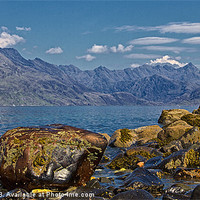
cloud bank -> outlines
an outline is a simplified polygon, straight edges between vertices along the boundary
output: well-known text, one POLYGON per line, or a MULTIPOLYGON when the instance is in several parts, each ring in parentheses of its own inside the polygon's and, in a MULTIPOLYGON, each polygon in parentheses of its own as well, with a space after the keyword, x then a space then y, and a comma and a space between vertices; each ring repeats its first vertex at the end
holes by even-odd
POLYGON ((16 27, 16 30, 19 31, 31 31, 31 27, 16 27))
POLYGON ((45 52, 48 54, 59 54, 63 53, 63 49, 62 51, 61 47, 54 47, 56 48, 51 48, 45 52))
POLYGON ((95 59, 96 57, 89 54, 81 56, 76 56, 76 59, 85 59, 87 61, 91 61, 95 59))

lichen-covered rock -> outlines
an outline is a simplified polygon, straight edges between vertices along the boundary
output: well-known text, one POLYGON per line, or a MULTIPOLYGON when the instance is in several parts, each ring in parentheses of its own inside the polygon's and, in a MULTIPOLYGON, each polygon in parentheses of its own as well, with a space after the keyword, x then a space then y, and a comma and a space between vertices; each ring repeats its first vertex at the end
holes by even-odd
POLYGON ((8 188, 14 188, 19 187, 27 189, 29 191, 35 188, 66 188, 70 186, 78 186, 84 184, 89 180, 100 160, 107 145, 107 140, 102 135, 85 130, 63 125, 49 125, 42 127, 17 128, 7 131, 0 139, 1 148, 0 157, 0 173, 2 184, 8 188))
POLYGON ((162 189, 163 189, 164 185, 160 179, 149 171, 149 170, 142 168, 136 168, 124 181, 124 185, 123 183, 122 187, 126 187, 128 189, 142 189, 146 190, 151 193, 161 193, 162 189))
POLYGON ((162 131, 159 133, 158 134, 158 138, 163 141, 168 141, 177 140, 179 138, 186 132, 192 128, 192 126, 188 125, 185 121, 181 120, 176 120, 178 121, 173 122, 170 124, 164 127, 163 128, 164 131, 162 131))
POLYGON ((182 109, 171 109, 169 110, 163 110, 159 119, 158 122, 164 125, 170 124, 171 123, 177 120, 181 119, 182 116, 188 114, 190 114, 190 112, 186 110, 182 109))
POLYGON ((131 190, 123 192, 120 193, 114 196, 111 200, 140 200, 138 199, 145 200, 154 200, 154 198, 150 193, 146 191, 141 189, 136 189, 138 190, 131 190))
POLYGON ((200 114, 187 114, 183 116, 182 115, 181 120, 182 120, 188 123, 189 125, 194 126, 200 126, 200 114))
POLYGON ((110 140, 110 146, 121 147, 129 147, 137 142, 137 143, 142 144, 143 144, 152 139, 157 137, 157 134, 163 129, 156 125, 151 125, 153 126, 148 126, 140 127, 136 129, 120 129, 116 131, 115 132, 112 136, 110 140))

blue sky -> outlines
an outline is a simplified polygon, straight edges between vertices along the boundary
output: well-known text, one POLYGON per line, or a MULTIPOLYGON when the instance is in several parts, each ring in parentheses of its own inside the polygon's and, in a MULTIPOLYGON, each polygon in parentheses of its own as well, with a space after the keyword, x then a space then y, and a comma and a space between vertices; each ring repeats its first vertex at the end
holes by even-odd
POLYGON ((200 67, 200 1, 73 1, 61 1, 57 2, 51 1, 30 1, 26 2, 22 1, 0 1, 0 48, 15 47, 26 59, 32 59, 38 57, 48 62, 56 64, 72 64, 82 69, 93 69, 101 65, 113 69, 121 69, 129 67, 136 67, 141 64, 148 63, 170 62, 182 66, 186 63, 191 62, 200 67))

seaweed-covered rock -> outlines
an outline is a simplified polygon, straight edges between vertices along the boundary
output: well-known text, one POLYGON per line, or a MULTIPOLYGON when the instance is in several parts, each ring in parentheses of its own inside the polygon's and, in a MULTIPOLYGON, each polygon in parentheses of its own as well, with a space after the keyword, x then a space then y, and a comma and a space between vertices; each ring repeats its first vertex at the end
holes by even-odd
POLYGON ((124 185, 123 183, 122 187, 126 187, 128 189, 143 189, 149 191, 147 192, 156 193, 161 193, 162 189, 163 189, 164 185, 160 179, 149 171, 149 170, 142 168, 136 168, 124 181, 124 185))
POLYGON ((188 123, 189 125, 194 126, 200 126, 200 114, 187 114, 183 116, 182 115, 181 120, 182 120, 188 123))
POLYGON ((192 126, 188 125, 185 121, 181 120, 176 120, 178 121, 173 122, 170 124, 164 127, 163 128, 164 131, 159 132, 158 134, 158 138, 163 141, 169 141, 169 142, 173 140, 177 140, 179 138, 186 132, 192 128, 192 126))
POLYGON ((123 192, 120 193, 114 196, 111 200, 137 200, 141 199, 142 200, 142 199, 145 200, 154 200, 154 198, 150 193, 146 191, 141 189, 136 189, 138 190, 130 190, 123 192))
POLYGON ((183 148, 182 144, 180 140, 176 140, 172 141, 168 144, 162 147, 160 150, 162 152, 171 154, 172 153, 183 149, 183 148))
POLYGON ((159 118, 158 122, 164 125, 170 124, 171 123, 177 120, 181 119, 182 116, 188 114, 190 114, 190 112, 186 110, 182 109, 172 109, 168 110, 163 110, 160 117, 159 118))
POLYGON ((158 168, 168 172, 172 172, 175 171, 176 168, 181 167, 198 167, 200 166, 199 157, 199 152, 192 149, 188 150, 181 150, 173 153, 164 159, 157 167, 158 168))
POLYGON ((175 183, 177 184, 174 184, 167 189, 166 188, 165 193, 170 194, 184 194, 188 191, 192 189, 188 186, 184 184, 180 183, 175 183))
POLYGON ((0 173, 2 184, 8 188, 13 188, 20 187, 28 190, 29 191, 35 188, 66 188, 70 186, 79 186, 86 183, 90 178, 99 162, 107 145, 107 140, 102 135, 85 130, 63 125, 49 125, 42 127, 16 128, 8 131, 0 138, 1 149, 0 156, 0 173))

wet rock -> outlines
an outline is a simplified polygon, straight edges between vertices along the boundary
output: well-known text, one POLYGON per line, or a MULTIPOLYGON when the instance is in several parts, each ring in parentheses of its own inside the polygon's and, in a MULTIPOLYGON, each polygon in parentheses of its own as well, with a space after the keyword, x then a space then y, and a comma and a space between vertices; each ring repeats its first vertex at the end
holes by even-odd
POLYGON ((98 133, 102 135, 107 139, 108 143, 109 143, 111 137, 106 133, 98 133))
POLYGON ((142 199, 149 200, 154 200, 154 198, 150 193, 146 191, 141 189, 136 189, 138 190, 131 190, 124 192, 118 194, 114 196, 111 200, 126 200, 124 199, 131 200, 137 200, 141 199, 142 200, 142 199))
POLYGON ((160 117, 159 118, 158 122, 164 125, 170 124, 171 123, 177 120, 181 119, 182 116, 188 114, 190 114, 190 112, 186 110, 182 109, 172 109, 168 110, 163 110, 160 117))
POLYGON ((17 128, 6 132, 0 139, 1 148, 0 157, 0 173, 2 184, 8 188, 13 188, 20 187, 28 190, 29 191, 35 188, 66 188, 70 186, 79 186, 84 184, 89 180, 100 160, 107 145, 107 140, 102 135, 85 130, 63 125, 48 125, 50 126, 23 128, 17 128))
POLYGON ((105 177, 100 177, 99 180, 101 183, 111 183, 111 180, 109 178, 105 177))
POLYGON ((191 195, 191 196, 190 200, 199 200, 200 196, 200 185, 197 185, 193 191, 191 195))
POLYGON ((149 169, 153 169, 157 168, 159 164, 163 161, 163 157, 161 156, 156 156, 158 157, 154 157, 150 159, 145 163, 144 168, 149 169))
POLYGON ((146 169, 142 168, 137 168, 124 180, 124 184, 121 186, 129 189, 143 189, 148 191, 152 193, 161 193, 162 189, 163 189, 164 185, 160 179, 156 176, 151 173, 151 172, 146 169))
POLYGON ((88 183, 87 181, 86 187, 91 188, 101 189, 102 187, 100 184, 98 179, 94 179, 90 180, 88 183))
POLYGON ((190 200, 190 195, 180 194, 164 194, 162 200, 190 200))
POLYGON ((150 126, 146 126, 135 129, 120 129, 116 131, 115 132, 111 137, 109 145, 115 147, 129 147, 137 142, 138 143, 141 145, 152 139, 157 137, 157 135, 162 129, 157 125, 154 125, 150 126))

